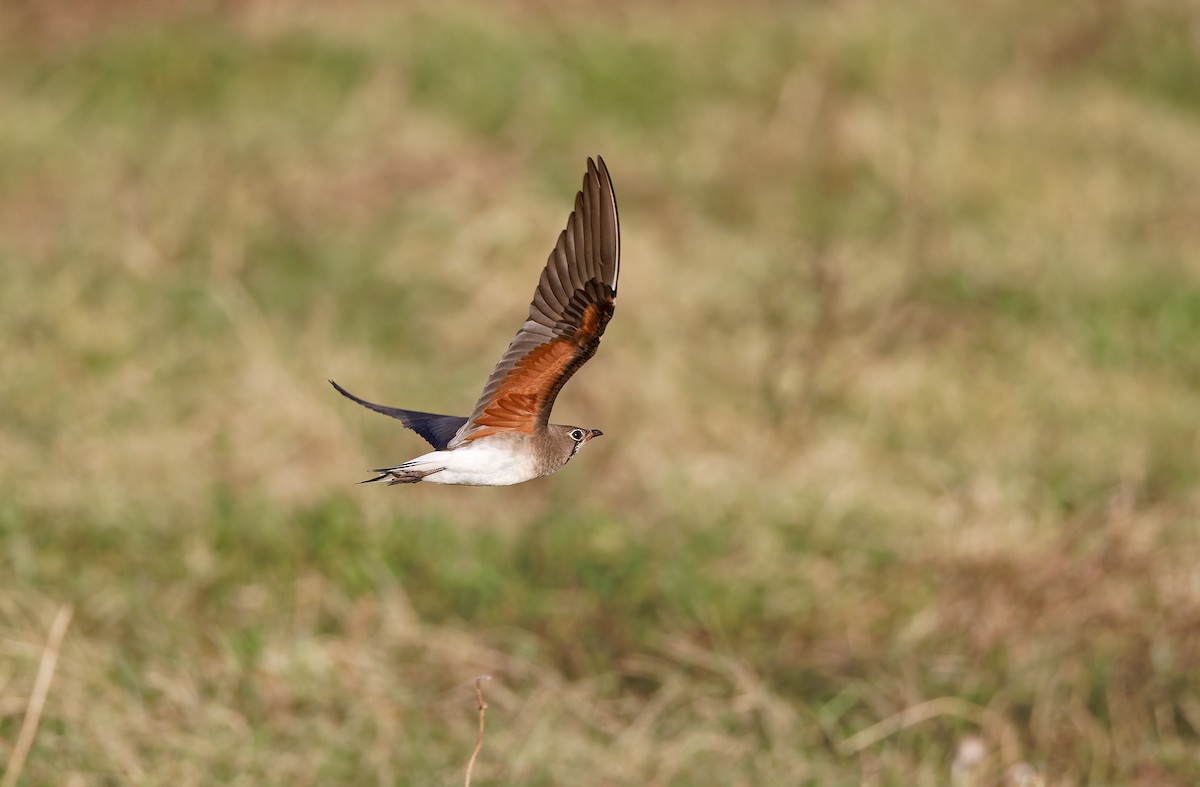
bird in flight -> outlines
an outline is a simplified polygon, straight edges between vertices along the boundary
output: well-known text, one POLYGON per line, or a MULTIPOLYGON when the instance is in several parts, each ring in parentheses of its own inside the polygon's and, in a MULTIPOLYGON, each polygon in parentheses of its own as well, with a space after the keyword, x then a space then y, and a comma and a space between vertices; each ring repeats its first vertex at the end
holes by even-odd
POLYGON ((556 472, 575 456, 584 444, 603 433, 599 430, 548 422, 557 395, 566 382, 595 352, 614 309, 619 268, 619 233, 618 212, 610 176, 602 157, 594 163, 589 157, 581 191, 576 195, 574 208, 542 272, 527 318, 492 372, 470 417, 440 415, 379 405, 361 399, 330 380, 336 391, 363 406, 397 419, 432 445, 435 450, 394 466, 376 469, 377 476, 362 483, 385 481, 390 485, 424 481, 442 484, 488 486, 513 485, 556 472))

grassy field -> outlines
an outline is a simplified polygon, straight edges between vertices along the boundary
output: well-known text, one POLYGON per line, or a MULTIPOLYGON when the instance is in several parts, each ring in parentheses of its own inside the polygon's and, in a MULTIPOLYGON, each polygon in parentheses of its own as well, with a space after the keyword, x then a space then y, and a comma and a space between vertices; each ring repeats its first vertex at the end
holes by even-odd
POLYGON ((1191 2, 840 2, 732 6, 546 4, 235 4, 3 3, 0 21, 0 763, 21 785, 460 785, 476 736, 474 677, 489 674, 487 728, 474 785, 1197 785, 1200 775, 1200 14, 1191 2), (584 168, 597 152, 610 164, 624 219, 622 297, 600 353, 564 391, 554 417, 607 433, 558 476, 510 489, 358 487, 367 469, 415 456, 419 438, 337 396, 328 376, 370 399, 421 409, 465 413, 522 315, 584 168), (18 742, 55 617, 73 611, 24 766, 18 742))

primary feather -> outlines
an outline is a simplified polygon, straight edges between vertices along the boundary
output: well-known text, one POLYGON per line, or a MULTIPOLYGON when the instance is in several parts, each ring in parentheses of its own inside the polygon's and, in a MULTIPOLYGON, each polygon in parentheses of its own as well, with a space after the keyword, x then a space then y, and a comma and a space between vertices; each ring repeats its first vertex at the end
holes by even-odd
POLYGON ((467 417, 441 415, 386 406, 367 401, 349 392, 333 380, 328 381, 342 395, 363 406, 374 411, 397 419, 427 441, 437 450, 444 450, 452 438, 467 421, 467 417))

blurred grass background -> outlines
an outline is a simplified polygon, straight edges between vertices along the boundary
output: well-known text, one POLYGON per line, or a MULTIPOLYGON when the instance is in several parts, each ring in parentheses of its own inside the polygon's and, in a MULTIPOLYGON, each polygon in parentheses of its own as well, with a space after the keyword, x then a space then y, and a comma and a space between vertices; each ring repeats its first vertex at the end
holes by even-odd
POLYGON ((476 784, 992 784, 1023 762, 1046 784, 1192 785, 1200 781, 1200 143, 1200 11, 1185 0, 673 4, 147 3, 7 3, 0 11, 0 759, 10 757, 52 619, 64 603, 75 611, 22 784, 458 784, 475 738, 474 676, 495 675, 476 784), (365 470, 424 450, 416 436, 337 397, 327 376, 374 401, 465 413, 525 310, 539 268, 564 220, 588 154, 607 158, 623 212, 622 300, 601 351, 561 396, 554 420, 604 428, 607 436, 554 478, 511 489, 361 488, 365 470))

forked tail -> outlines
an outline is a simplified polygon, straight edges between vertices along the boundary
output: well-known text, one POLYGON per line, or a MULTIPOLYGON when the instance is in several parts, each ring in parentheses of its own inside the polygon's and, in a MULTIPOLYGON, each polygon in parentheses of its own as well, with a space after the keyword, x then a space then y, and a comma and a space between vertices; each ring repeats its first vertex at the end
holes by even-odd
POLYGON ((440 472, 445 468, 420 469, 407 468, 402 465, 391 468, 382 468, 372 471, 380 474, 375 477, 358 483, 364 484, 387 480, 387 486, 416 483, 435 473, 440 472))

